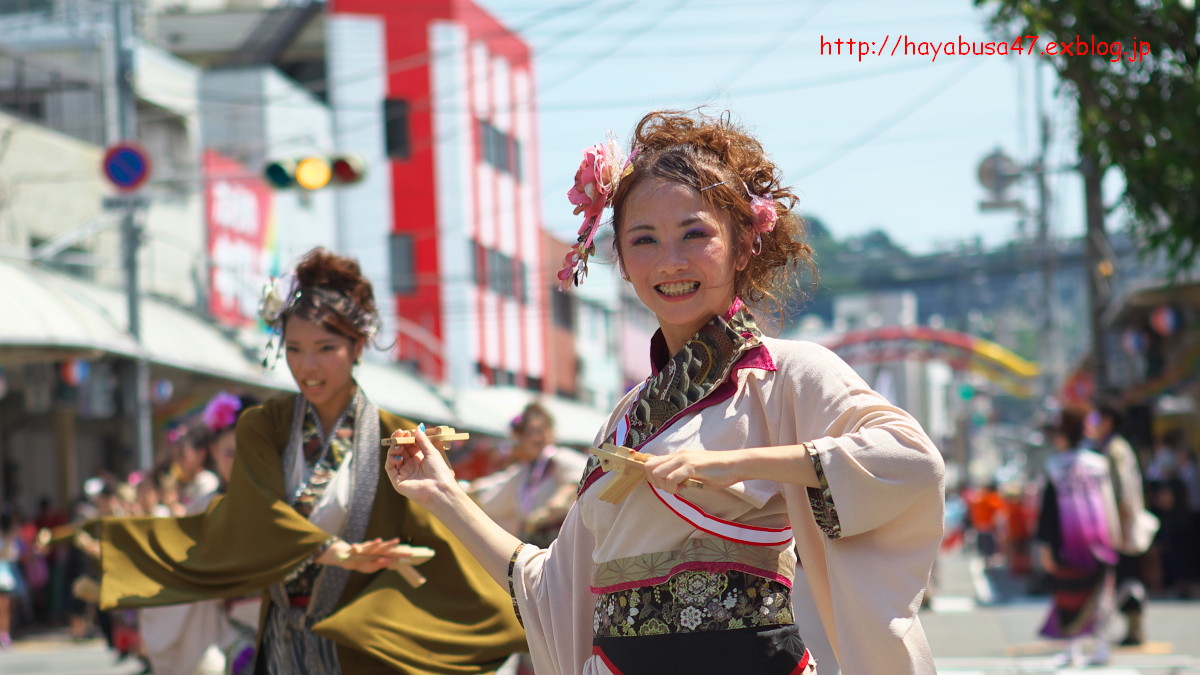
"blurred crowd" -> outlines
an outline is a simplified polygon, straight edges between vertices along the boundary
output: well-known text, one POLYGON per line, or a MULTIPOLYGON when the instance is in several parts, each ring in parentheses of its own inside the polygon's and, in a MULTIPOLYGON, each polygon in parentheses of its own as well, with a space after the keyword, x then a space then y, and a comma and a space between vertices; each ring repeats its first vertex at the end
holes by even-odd
MULTIPOLYGON (((1146 509, 1158 518, 1160 526, 1149 548, 1141 558, 1141 571, 1150 599, 1200 599, 1200 459, 1182 432, 1171 431, 1153 446, 1138 451, 1146 509)), ((1028 581, 1031 591, 1038 591, 1038 569, 1031 552, 1043 481, 1042 477, 1033 475, 1032 480, 964 486, 947 496, 947 532, 944 548, 966 546, 980 557, 987 567, 1003 568, 1010 574, 1028 581)))
POLYGON ((0 507, 0 649, 10 646, 14 632, 33 627, 67 625, 74 640, 103 637, 119 661, 133 657, 142 659, 148 672, 136 611, 101 612, 96 609, 94 575, 98 544, 81 525, 105 516, 179 516, 203 512, 215 497, 223 492, 232 470, 235 446, 232 427, 238 413, 256 400, 223 392, 209 401, 205 409, 168 425, 165 443, 151 469, 120 476, 102 469, 84 481, 82 494, 65 509, 42 497, 36 513, 26 514, 12 504, 0 507))

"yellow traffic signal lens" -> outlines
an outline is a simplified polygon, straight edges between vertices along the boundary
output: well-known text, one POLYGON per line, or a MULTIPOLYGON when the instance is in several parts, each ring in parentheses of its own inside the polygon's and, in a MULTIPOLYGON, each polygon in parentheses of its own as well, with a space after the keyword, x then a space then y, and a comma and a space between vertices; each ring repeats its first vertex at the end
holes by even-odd
POLYGON ((329 184, 332 174, 330 166, 326 160, 318 157, 309 157, 301 160, 297 163, 294 174, 296 184, 305 189, 312 190, 320 189, 329 184))

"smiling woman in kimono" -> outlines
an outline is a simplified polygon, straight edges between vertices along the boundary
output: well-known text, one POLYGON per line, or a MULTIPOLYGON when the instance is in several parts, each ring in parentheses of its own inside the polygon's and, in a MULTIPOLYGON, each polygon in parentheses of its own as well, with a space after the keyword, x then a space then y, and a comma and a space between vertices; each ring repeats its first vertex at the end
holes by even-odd
POLYGON ((266 293, 261 313, 267 324, 281 330, 280 342, 300 394, 283 395, 242 413, 236 424, 236 456, 226 494, 201 515, 177 518, 123 518, 102 520, 97 528, 102 545, 101 607, 143 607, 263 593, 257 657, 253 672, 283 675, 394 672, 436 675, 494 672, 508 654, 525 648, 523 638, 503 590, 495 587, 457 539, 425 509, 392 492, 382 469, 381 429, 412 428, 414 424, 376 408, 353 379, 353 367, 375 330, 377 316, 371 287, 354 260, 315 249, 266 293), (410 557, 401 543, 433 548, 435 557, 420 568, 428 582, 414 588, 391 566, 410 557))
POLYGON ((797 265, 812 265, 792 191, 785 186, 759 143, 726 118, 660 111, 647 115, 639 124, 627 160, 612 142, 588 149, 569 197, 586 221, 559 277, 565 287, 581 281, 605 207, 612 206, 617 262, 642 303, 657 316, 660 328, 649 345, 652 367, 647 379, 624 397, 596 439, 646 452, 643 483, 617 504, 598 497, 618 477, 605 473, 593 458, 584 474, 577 502, 548 550, 524 544, 489 521, 456 484, 444 461, 424 439, 393 453, 385 466, 396 490, 425 506, 459 536, 497 582, 508 587, 525 626, 538 674, 699 672, 815 673, 805 637, 828 648, 817 654, 833 673, 836 660, 847 675, 935 672, 917 612, 942 535, 944 466, 940 454, 914 419, 871 390, 841 359, 816 344, 769 338, 759 331, 748 305, 770 301, 797 265))

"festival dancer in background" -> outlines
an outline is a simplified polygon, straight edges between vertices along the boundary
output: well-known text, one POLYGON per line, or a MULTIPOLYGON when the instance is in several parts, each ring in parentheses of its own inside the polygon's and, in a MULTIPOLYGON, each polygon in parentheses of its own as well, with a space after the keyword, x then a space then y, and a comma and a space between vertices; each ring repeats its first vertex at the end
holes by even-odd
POLYGON ((383 468, 382 429, 413 428, 415 424, 378 409, 354 381, 353 368, 379 325, 372 290, 356 261, 316 248, 267 292, 260 312, 267 324, 278 329, 287 364, 300 393, 280 396, 242 413, 236 424, 236 460, 226 494, 204 514, 177 518, 119 518, 102 520, 96 528, 103 547, 100 607, 143 607, 265 592, 256 672, 285 675, 400 671, 420 675, 491 672, 525 643, 509 602, 452 534, 425 509, 390 490, 383 468), (420 568, 427 582, 415 588, 392 567, 412 558, 402 544, 433 548, 435 557, 420 568))
POLYGON ((1096 650, 1087 662, 1094 665, 1107 663, 1110 652, 1104 632, 1113 611, 1114 573, 1118 557, 1116 547, 1121 535, 1107 458, 1083 446, 1084 423, 1082 414, 1065 410, 1051 435, 1058 453, 1046 461, 1046 478, 1036 536, 1041 545, 1040 554, 1041 565, 1051 577, 1052 600, 1049 615, 1041 630, 1043 637, 1067 640, 1067 648, 1061 658, 1061 665, 1084 666, 1083 641, 1089 637, 1096 637, 1096 650))

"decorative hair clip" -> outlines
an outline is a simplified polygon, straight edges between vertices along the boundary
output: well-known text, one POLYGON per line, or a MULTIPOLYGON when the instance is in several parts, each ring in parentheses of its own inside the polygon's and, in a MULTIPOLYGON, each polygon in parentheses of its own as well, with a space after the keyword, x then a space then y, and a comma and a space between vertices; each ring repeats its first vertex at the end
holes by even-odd
POLYGON ((573 187, 567 192, 568 200, 575 206, 574 215, 584 214, 584 220, 578 232, 577 242, 568 251, 564 258, 562 269, 557 274, 560 290, 567 291, 572 285, 578 286, 586 275, 588 258, 595 253, 594 241, 605 207, 609 206, 620 180, 632 172, 632 162, 640 149, 636 149, 626 158, 612 134, 605 142, 584 149, 584 158, 576 173, 573 187))
POLYGON ((743 183, 745 189, 750 198, 752 212, 754 216, 754 230, 760 235, 774 230, 778 217, 773 196, 769 193, 760 196, 751 192, 747 185, 743 183))
POLYGON ((203 421, 210 430, 215 432, 231 427, 236 423, 238 415, 242 407, 242 402, 240 398, 229 393, 222 391, 215 395, 207 404, 202 414, 203 421))
POLYGON ((774 230, 778 217, 773 196, 769 193, 762 195, 757 195, 751 192, 743 181, 743 185, 750 198, 750 208, 754 218, 753 226, 756 234, 752 250, 752 255, 759 255, 762 250, 762 235, 774 230))
POLYGON ((263 288, 258 310, 260 318, 272 329, 279 333, 281 319, 300 297, 299 282, 293 270, 278 277, 271 277, 263 288))
POLYGON ((182 424, 178 424, 169 430, 166 435, 168 442, 173 443, 177 443, 187 435, 188 429, 186 425, 182 424))
MULTIPOLYGON (((762 195, 757 195, 750 191, 747 184, 743 181, 743 186, 750 199, 750 209, 754 218, 753 227, 756 235, 752 253, 757 256, 761 251, 762 244, 761 235, 774 230, 778 217, 773 196, 769 193, 762 195)), ((726 180, 700 189, 700 193, 725 184, 731 181, 726 180)))

